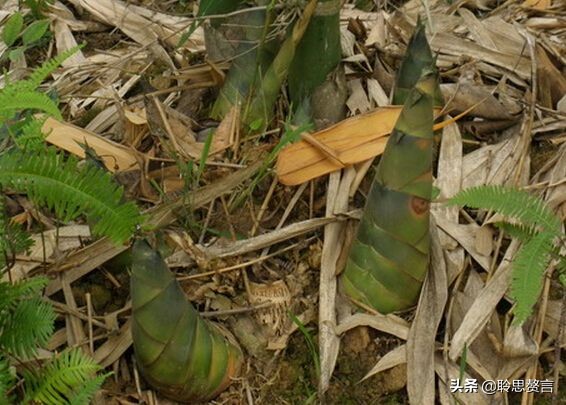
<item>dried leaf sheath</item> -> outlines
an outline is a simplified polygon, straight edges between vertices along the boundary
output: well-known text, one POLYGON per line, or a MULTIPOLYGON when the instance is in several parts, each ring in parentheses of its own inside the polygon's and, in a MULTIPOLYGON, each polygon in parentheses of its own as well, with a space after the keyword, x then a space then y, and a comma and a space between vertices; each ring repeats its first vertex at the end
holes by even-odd
POLYGON ((187 300, 179 284, 175 279, 160 256, 145 241, 136 241, 133 248, 133 258, 131 282, 133 321, 132 330, 134 349, 139 369, 146 380, 165 396, 178 401, 204 401, 214 397, 228 386, 239 371, 242 360, 242 353, 235 343, 216 326, 203 320, 187 300))
POLYGON ((356 300, 372 307, 383 313, 406 309, 415 303, 428 268, 429 246, 429 205, 432 189, 433 97, 437 84, 436 74, 427 71, 410 93, 384 152, 369 194, 366 207, 342 277, 342 285, 346 293, 356 300))

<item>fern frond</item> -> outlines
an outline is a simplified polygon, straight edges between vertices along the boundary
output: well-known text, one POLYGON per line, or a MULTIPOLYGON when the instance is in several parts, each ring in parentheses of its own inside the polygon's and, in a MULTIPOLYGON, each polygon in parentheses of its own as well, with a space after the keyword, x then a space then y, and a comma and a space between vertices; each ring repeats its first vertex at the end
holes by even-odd
POLYGON ((110 372, 109 373, 97 375, 96 377, 88 381, 79 388, 75 390, 76 394, 69 399, 69 405, 89 405, 90 401, 94 395, 100 388, 102 384, 106 378, 114 373, 110 372))
POLYGON ((38 276, 15 282, 17 283, 0 282, 0 309, 7 309, 14 308, 18 300, 26 300, 40 293, 41 290, 46 286, 49 281, 48 277, 38 276))
POLYGON ((512 270, 511 297, 515 300, 514 319, 514 324, 522 324, 531 314, 532 310, 538 299, 542 286, 543 275, 550 261, 550 255, 554 234, 549 232, 540 232, 523 244, 517 253, 512 264, 512 270))
POLYGON ((538 232, 532 227, 520 224, 513 224, 506 222, 498 222, 494 224, 510 236, 522 242, 525 242, 529 240, 538 232))
POLYGON ((13 117, 18 110, 38 110, 43 111, 59 119, 62 118, 56 103, 46 94, 33 91, 21 91, 14 94, 0 92, 0 117, 4 117, 4 119, 9 119, 13 117))
POLYGON ((45 135, 42 131, 42 129, 45 119, 33 118, 25 120, 14 140, 18 149, 29 151, 37 151, 44 146, 45 135))
POLYGON ((52 306, 42 300, 40 296, 42 290, 49 280, 45 277, 35 277, 12 284, 5 282, 0 282, 0 348, 3 352, 18 356, 28 356, 33 354, 38 346, 45 346, 53 332, 55 316, 52 306))
POLYGON ((0 158, 0 186, 12 188, 20 192, 26 192, 32 200, 53 210, 64 221, 71 221, 84 211, 89 220, 94 222, 93 232, 98 235, 108 235, 115 243, 121 243, 130 238, 141 219, 138 209, 133 203, 122 203, 123 195, 123 189, 116 185, 109 174, 91 165, 86 166, 82 171, 77 169, 78 160, 72 156, 65 160, 52 149, 45 153, 22 153, 16 151, 5 155, 0 158))
POLYGON ((0 355, 0 405, 8 405, 11 403, 10 398, 8 394, 8 390, 10 390, 13 385, 15 381, 15 377, 11 371, 9 361, 5 358, 0 355))
POLYGON ((94 378, 97 371, 101 368, 93 359, 85 354, 79 349, 71 349, 64 351, 48 365, 42 369, 40 374, 25 373, 26 377, 26 396, 24 402, 36 401, 42 403, 50 405, 60 405, 69 403, 68 399, 73 393, 77 389, 84 385, 90 380, 94 378))
POLYGON ((13 117, 17 111, 30 109, 43 111, 57 118, 62 118, 56 103, 44 93, 37 91, 37 89, 40 85, 61 63, 79 50, 83 46, 78 46, 68 50, 43 63, 39 68, 35 69, 27 79, 13 82, 7 81, 5 87, 0 90, 0 123, 13 117))
POLYGON ((4 210, 2 198, 0 196, 0 274, 2 274, 2 270, 6 264, 5 262, 6 258, 10 258, 16 254, 26 251, 33 245, 33 241, 28 233, 21 229, 21 227, 15 224, 10 223, 6 215, 4 210))
POLYGON ((65 51, 58 55, 43 63, 39 68, 35 69, 29 77, 23 81, 22 85, 26 88, 30 90, 35 89, 53 72, 67 59, 73 55, 79 50, 85 46, 81 44, 65 51))
POLYGON ((541 226, 546 230, 556 234, 560 228, 561 224, 557 217, 547 208, 542 200, 524 191, 495 185, 489 185, 470 188, 462 191, 452 198, 448 203, 452 205, 465 205, 470 207, 490 210, 494 210, 504 215, 518 219, 525 225, 536 227, 541 226))
POLYGON ((59 119, 63 119, 57 105, 51 98, 45 94, 30 90, 21 90, 23 91, 11 92, 0 92, 0 116, 5 117, 5 119, 12 117, 17 111, 29 109, 43 111, 59 119))
POLYGON ((39 295, 29 299, 19 301, 17 305, 7 318, 7 322, 1 325, 0 344, 0 348, 4 351, 19 357, 28 357, 34 354, 38 348, 46 345, 54 331, 54 323, 56 316, 52 306, 42 300, 39 295))

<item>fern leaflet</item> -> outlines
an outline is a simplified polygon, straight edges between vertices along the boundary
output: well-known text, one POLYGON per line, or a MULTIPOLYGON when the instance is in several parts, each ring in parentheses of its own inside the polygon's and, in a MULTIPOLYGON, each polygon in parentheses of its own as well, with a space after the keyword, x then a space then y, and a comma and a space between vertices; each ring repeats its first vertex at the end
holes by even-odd
POLYGON ((83 46, 79 46, 70 49, 45 62, 38 68, 33 71, 29 78, 13 82, 7 81, 6 86, 0 90, 0 121, 9 119, 19 110, 34 109, 43 111, 57 118, 62 118, 56 103, 45 94, 36 90, 45 78, 50 74, 65 60, 74 54, 74 53, 83 46))
POLYGON ((30 356, 34 354, 38 346, 43 346, 47 343, 53 332, 55 316, 52 306, 41 299, 40 291, 47 283, 47 279, 43 277, 38 277, 12 284, 0 281, 0 349, 5 352, 17 356, 30 356))
POLYGON ((123 189, 115 184, 109 174, 89 164, 82 170, 77 169, 78 160, 72 156, 65 160, 53 150, 40 153, 24 153, 16 151, 5 155, 0 159, 0 185, 12 188, 20 192, 27 192, 31 199, 54 210, 58 217, 65 221, 69 221, 77 217, 80 213, 85 212, 89 220, 95 223, 92 231, 97 235, 106 234, 116 243, 121 243, 130 238, 141 219, 139 212, 134 203, 122 203, 123 197, 123 189))
POLYGON ((0 405, 10 405, 10 398, 8 395, 8 391, 13 385, 15 380, 15 376, 11 373, 9 362, 0 354, 0 405))
POLYGON ((499 222, 494 224, 499 228, 505 232, 510 236, 522 242, 525 242, 531 239, 537 233, 535 229, 531 227, 520 224, 513 224, 505 222, 499 222))
POLYGON ((38 296, 26 300, 20 301, 6 323, 2 324, 2 332, 0 336, 0 347, 16 356, 28 357, 34 354, 38 346, 45 346, 53 333, 55 316, 52 306, 45 302, 38 296))
POLYGON ((32 150, 37 151, 44 146, 45 135, 42 133, 42 129, 45 119, 26 117, 22 124, 17 136, 14 136, 14 140, 18 148, 22 150, 30 151, 32 150))
POLYGON ((74 54, 85 45, 78 45, 63 52, 50 59, 43 63, 40 67, 35 69, 30 76, 30 77, 25 80, 18 82, 18 87, 27 90, 35 90, 52 72, 56 70, 59 65, 74 54))
POLYGON ((521 246, 514 259, 513 264, 513 277, 511 285, 511 296, 516 301, 514 324, 521 324, 530 316, 532 309, 536 303, 542 287, 543 274, 549 263, 550 259, 550 252, 554 235, 549 232, 542 232, 537 234, 521 246))
POLYGON ((64 351, 48 365, 43 369, 40 378, 35 375, 30 373, 26 373, 26 379, 29 383, 29 389, 23 403, 38 402, 50 405, 61 405, 70 403, 69 398, 73 398, 75 390, 83 386, 89 381, 95 378, 96 373, 101 368, 93 359, 85 354, 79 349, 69 349, 64 351))
POLYGON ((14 283, 0 282, 0 321, 5 311, 9 311, 14 309, 17 305, 18 300, 25 300, 37 294, 47 285, 48 281, 47 277, 35 277, 24 280, 14 283))
POLYGON ((33 109, 43 111, 59 119, 62 118, 56 103, 45 94, 34 91, 22 91, 13 93, 9 92, 0 92, 0 117, 6 117, 3 119, 10 119, 18 110, 33 109))
MULTIPOLYGON (((28 250, 33 244, 33 242, 27 233, 21 229, 18 225, 12 224, 9 222, 4 212, 1 197, 0 199, 0 275, 2 274, 2 270, 6 264, 6 260, 11 258, 17 254, 28 250)), ((0 297, 0 303, 3 301, 0 297)))
POLYGON ((90 402, 90 400, 99 389, 102 384, 106 378, 112 374, 112 372, 104 374, 98 375, 94 378, 87 381, 81 386, 75 389, 75 395, 69 399, 69 405, 88 405, 90 402))
POLYGON ((475 208, 494 210, 504 215, 518 219, 524 224, 535 227, 539 226, 543 226, 545 230, 552 232, 557 233, 561 226, 560 222, 549 209, 545 206, 543 201, 521 190, 492 185, 469 188, 460 192, 449 201, 449 204, 465 205, 475 208))

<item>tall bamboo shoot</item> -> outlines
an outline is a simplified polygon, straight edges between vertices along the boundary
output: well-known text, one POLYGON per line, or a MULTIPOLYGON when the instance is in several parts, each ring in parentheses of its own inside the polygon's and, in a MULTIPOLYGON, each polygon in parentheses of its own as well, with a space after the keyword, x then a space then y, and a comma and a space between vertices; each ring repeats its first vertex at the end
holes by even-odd
POLYGON ((384 313, 405 309, 415 304, 428 268, 429 256, 429 205, 432 189, 433 95, 437 82, 435 73, 427 71, 409 95, 379 164, 375 178, 371 187, 356 238, 353 243, 342 279, 342 286, 349 296, 384 313))

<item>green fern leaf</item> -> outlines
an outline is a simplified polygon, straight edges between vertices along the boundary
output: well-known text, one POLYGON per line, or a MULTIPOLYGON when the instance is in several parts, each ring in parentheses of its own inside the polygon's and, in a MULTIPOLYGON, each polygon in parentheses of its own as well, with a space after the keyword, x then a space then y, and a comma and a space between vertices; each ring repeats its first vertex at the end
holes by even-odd
POLYGON ((30 238, 28 233, 24 231, 18 226, 9 222, 4 212, 2 199, 0 196, 0 274, 2 274, 2 270, 6 264, 6 259, 11 258, 17 254, 28 250, 33 244, 33 240, 30 238))
POLYGON ((8 394, 8 390, 12 387, 15 381, 15 377, 11 371, 9 361, 0 355, 0 405, 8 405, 11 403, 10 398, 8 394))
POLYGON ((530 240, 523 244, 517 253, 512 264, 513 270, 511 289, 511 296, 516 302, 514 313, 515 317, 513 322, 516 324, 522 324, 531 314, 532 310, 538 299, 542 286, 543 275, 550 261, 550 255, 554 234, 549 232, 541 232, 532 237, 530 240))
POLYGON ((28 79, 13 82, 7 81, 5 87, 0 90, 0 123, 12 118, 18 110, 24 110, 33 109, 43 111, 57 118, 62 118, 56 103, 45 94, 37 91, 37 89, 43 81, 50 74, 65 60, 74 54, 74 53, 83 46, 79 46, 70 49, 43 63, 42 66, 34 70, 28 79))
POLYGON ((42 64, 39 68, 35 69, 29 77, 22 81, 16 82, 18 88, 29 91, 37 89, 43 81, 65 61, 83 47, 85 45, 79 45, 65 51, 42 64))
POLYGON ((8 318, 8 321, 2 325, 2 332, 0 335, 0 348, 5 351, 19 357, 27 357, 35 354, 37 347, 45 346, 53 333, 54 329, 54 323, 56 316, 51 305, 45 302, 38 296, 32 298, 19 301, 17 305, 8 318))
POLYGON ((0 157, 0 185, 14 189, 20 192, 26 192, 32 200, 53 210, 64 221, 71 221, 84 211, 89 220, 94 222, 93 232, 98 235, 108 235, 115 243, 121 243, 130 238, 141 219, 138 209, 133 203, 122 203, 123 197, 123 189, 115 184, 109 174, 91 165, 86 166, 82 171, 77 169, 78 160, 71 156, 66 161, 52 149, 45 153, 29 153, 13 152, 0 157))
POLYGON ((518 219, 525 225, 536 227, 542 226, 546 230, 557 234, 561 225, 557 217, 547 208, 542 200, 533 196, 522 190, 507 188, 500 186, 481 186, 464 190, 459 193, 450 200, 448 204, 455 205, 464 205, 480 209, 493 210, 504 215, 518 219))
POLYGON ((11 310, 17 306, 18 301, 22 300, 26 300, 40 293, 40 292, 47 284, 49 280, 45 277, 39 276, 19 281, 15 283, 0 282, 0 310, 0 314, 4 314, 3 310, 11 310))
POLYGON ((68 398, 73 396, 73 392, 83 386, 90 380, 94 379, 96 374, 100 370, 100 366, 90 357, 85 354, 79 349, 70 349, 64 351, 48 365, 42 369, 40 374, 25 373, 27 382, 26 386, 27 392, 24 400, 25 404, 34 401, 50 405, 61 405, 70 403, 68 398))
POLYGON ((96 377, 88 381, 79 388, 75 390, 76 394, 69 399, 69 405, 89 405, 90 401, 94 395, 100 388, 105 379, 114 373, 110 372, 109 373, 97 375, 96 377))
POLYGON ((55 314, 52 307, 41 299, 40 293, 49 280, 45 277, 35 277, 12 284, 5 282, 0 282, 0 348, 4 352, 19 356, 28 356, 34 354, 37 347, 45 345, 53 332, 55 318, 55 314))
POLYGON ((513 224, 505 222, 499 222, 495 224, 495 225, 506 233, 510 236, 522 242, 525 242, 529 240, 537 233, 535 229, 531 227, 519 224, 513 224))
POLYGON ((23 122, 18 134, 14 138, 17 147, 22 150, 31 151, 38 151, 44 147, 45 135, 42 131, 42 129, 45 119, 33 118, 28 118, 23 122))
POLYGON ((27 91, 14 92, 0 92, 0 116, 7 117, 11 117, 19 110, 25 110, 30 109, 43 111, 61 120, 62 117, 56 103, 45 94, 34 91, 27 91))

